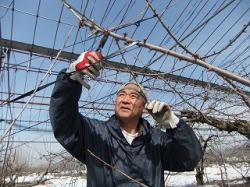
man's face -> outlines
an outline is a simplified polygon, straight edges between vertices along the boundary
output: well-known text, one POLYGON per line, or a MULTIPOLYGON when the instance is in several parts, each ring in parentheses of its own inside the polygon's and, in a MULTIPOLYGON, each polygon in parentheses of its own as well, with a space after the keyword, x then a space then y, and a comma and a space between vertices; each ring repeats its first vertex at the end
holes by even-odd
POLYGON ((138 120, 141 116, 143 112, 145 105, 145 100, 140 94, 140 93, 134 90, 130 89, 124 89, 120 91, 119 91, 117 95, 115 106, 115 112, 118 118, 124 121, 125 120, 138 120))

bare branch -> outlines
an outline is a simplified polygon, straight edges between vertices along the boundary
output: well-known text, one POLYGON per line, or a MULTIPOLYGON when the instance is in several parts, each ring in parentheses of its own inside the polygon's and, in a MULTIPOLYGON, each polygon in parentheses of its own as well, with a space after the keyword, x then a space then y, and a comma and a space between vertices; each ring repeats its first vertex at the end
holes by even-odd
POLYGON ((216 118, 210 116, 204 115, 206 114, 201 114, 197 112, 185 110, 183 111, 181 111, 181 117, 185 117, 188 118, 188 121, 194 123, 205 123, 217 128, 217 129, 229 132, 235 131, 238 132, 243 135, 249 139, 250 139, 250 122, 245 120, 234 120, 236 121, 222 119, 216 118))
MULTIPOLYGON (((160 46, 153 45, 144 41, 135 41, 134 39, 130 38, 126 35, 120 35, 103 28, 95 23, 94 21, 88 18, 84 15, 80 15, 82 16, 75 16, 79 19, 80 17, 83 21, 79 20, 79 21, 84 23, 80 26, 85 26, 94 31, 94 33, 102 33, 106 35, 108 35, 116 39, 116 40, 120 40, 124 41, 127 43, 139 42, 136 45, 147 48, 151 50, 161 52, 177 58, 181 60, 187 61, 197 65, 201 66, 210 71, 212 71, 216 73, 222 77, 223 78, 225 77, 233 80, 242 84, 250 87, 250 80, 246 79, 243 77, 238 76, 228 71, 212 65, 198 58, 198 56, 192 57, 184 55, 168 49, 164 48, 160 46)), ((76 10, 72 7, 68 5, 67 9, 68 7, 74 14, 76 10)))
POLYGON ((196 54, 194 54, 190 51, 183 45, 182 44, 182 43, 178 41, 178 40, 167 26, 162 20, 160 16, 159 15, 153 7, 151 3, 147 1, 149 6, 156 16, 162 25, 168 33, 181 48, 189 54, 195 57, 196 56, 198 55, 196 54))
POLYGON ((228 47, 232 46, 232 45, 242 34, 246 32, 247 27, 250 26, 250 22, 247 23, 249 24, 244 25, 242 29, 240 31, 233 39, 229 41, 230 42, 219 51, 215 52, 212 54, 202 57, 202 59, 208 58, 216 55, 221 53, 227 49, 228 47))
POLYGON ((225 79, 236 91, 241 97, 242 99, 249 108, 250 108, 250 98, 243 92, 245 91, 243 91, 236 85, 230 80, 226 78, 225 79))
POLYGON ((148 187, 147 186, 143 184, 132 178, 126 174, 122 171, 109 164, 97 156, 92 152, 88 149, 87 150, 90 154, 90 155, 94 157, 100 161, 106 166, 110 167, 110 168, 115 170, 125 176, 129 179, 138 184, 144 187, 148 187))

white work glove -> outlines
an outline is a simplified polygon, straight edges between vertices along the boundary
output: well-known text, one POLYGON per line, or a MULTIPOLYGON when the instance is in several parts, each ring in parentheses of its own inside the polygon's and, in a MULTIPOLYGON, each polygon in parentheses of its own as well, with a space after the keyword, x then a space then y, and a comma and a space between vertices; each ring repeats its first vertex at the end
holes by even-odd
POLYGON ((179 119, 172 111, 171 106, 170 106, 167 104, 166 103, 155 100, 154 100, 150 102, 151 103, 145 105, 145 107, 150 114, 155 120, 158 124, 163 126, 168 129, 172 128, 172 129, 176 127, 179 121, 179 119))
POLYGON ((98 51, 87 51, 85 52, 84 52, 79 56, 77 60, 70 64, 69 68, 67 69, 66 73, 73 73, 70 76, 71 79, 77 81, 81 84, 88 89, 90 89, 90 85, 83 80, 83 78, 84 74, 88 75, 90 78, 95 79, 100 75, 100 72, 99 72, 102 67, 102 63, 101 61, 103 57, 102 56, 98 51))

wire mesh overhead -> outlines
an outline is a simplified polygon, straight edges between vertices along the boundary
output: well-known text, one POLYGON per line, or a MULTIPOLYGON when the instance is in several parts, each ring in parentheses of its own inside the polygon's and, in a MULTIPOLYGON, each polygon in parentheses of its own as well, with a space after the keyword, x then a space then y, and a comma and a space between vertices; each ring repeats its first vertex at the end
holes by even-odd
MULTIPOLYGON (((116 92, 122 83, 133 80, 137 81, 145 87, 149 100, 157 99, 172 105, 176 113, 181 117, 185 117, 191 124, 195 124, 200 135, 212 135, 216 129, 228 131, 233 136, 235 132, 249 138, 250 130, 249 120, 250 96, 250 39, 249 32, 250 4, 248 0, 202 1, 198 0, 186 1, 171 0, 167 1, 134 1, 118 1, 114 0, 104 1, 91 1, 69 0, 64 5, 63 1, 30 0, 20 1, 0 1, 1 63, 0 82, 1 92, 1 142, 4 138, 27 132, 35 132, 32 136, 19 139, 31 142, 44 136, 41 132, 47 133, 51 131, 48 113, 49 101, 53 85, 47 87, 40 90, 41 86, 46 85, 54 81, 59 71, 65 68, 83 52, 87 50, 98 50, 102 44, 101 51, 105 57, 118 50, 116 55, 106 61, 100 77, 96 80, 86 79, 91 86, 90 90, 84 89, 79 104, 80 112, 91 117, 105 120, 114 113, 114 103, 116 92), (12 100, 34 89, 33 93, 16 101, 12 100), (105 35, 107 39, 106 43, 100 43, 105 35), (134 42, 137 44, 130 46, 124 50, 123 48, 134 42)), ((50 142, 51 138, 46 137, 40 142, 50 142)), ((151 121, 150 115, 144 114, 151 121)))

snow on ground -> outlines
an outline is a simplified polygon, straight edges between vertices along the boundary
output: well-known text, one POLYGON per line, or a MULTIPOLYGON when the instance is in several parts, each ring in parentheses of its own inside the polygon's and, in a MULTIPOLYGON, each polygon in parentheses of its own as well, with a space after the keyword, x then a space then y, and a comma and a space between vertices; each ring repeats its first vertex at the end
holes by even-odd
MULTIPOLYGON (((241 179, 242 177, 243 176, 248 177, 246 176, 250 177, 250 164, 244 164, 246 165, 236 168, 229 165, 221 166, 220 167, 216 166, 206 167, 205 169, 204 182, 211 182, 215 180, 221 180, 223 176, 224 181, 225 180, 230 180, 241 179), (223 172, 223 175, 220 173, 223 172)), ((191 185, 196 185, 196 180, 195 176, 196 172, 192 171, 193 172, 187 172, 179 173, 175 175, 171 175, 166 181, 166 185, 168 186, 181 187, 191 185)), ((243 183, 242 179, 238 184, 243 183)))
MULTIPOLYGON (((230 166, 230 165, 223 166, 217 167, 219 166, 213 166, 205 168, 205 173, 204 180, 205 182, 210 181, 219 180, 223 177, 224 180, 228 180, 241 179, 243 175, 244 176, 246 177, 250 177, 250 164, 246 162, 246 164, 240 166, 240 168, 230 166), (221 175, 221 172, 223 172, 223 175, 221 175), (227 175, 224 174, 227 173, 227 175)), ((86 179, 85 179, 81 177, 56 177, 51 174, 49 174, 44 177, 47 179, 44 185, 37 185, 34 187, 67 187, 71 186, 78 187, 85 187, 86 185, 86 179)), ((175 173, 171 173, 171 175, 165 175, 166 181, 166 186, 180 187, 187 186, 196 185, 196 180, 195 176, 196 172, 192 170, 192 172, 175 173)), ((18 182, 22 182, 35 181, 40 177, 35 174, 32 175, 20 177, 18 178, 18 182)), ((238 183, 243 183, 242 179, 238 183)))

